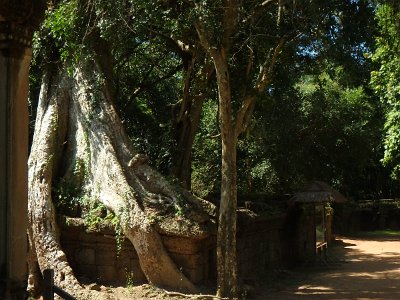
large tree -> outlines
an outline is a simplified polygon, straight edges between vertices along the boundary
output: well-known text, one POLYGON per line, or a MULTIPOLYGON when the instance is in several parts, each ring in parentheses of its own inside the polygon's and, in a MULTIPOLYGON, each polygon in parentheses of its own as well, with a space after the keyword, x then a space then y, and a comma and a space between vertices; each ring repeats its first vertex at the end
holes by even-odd
POLYGON ((100 205, 114 215, 121 231, 131 241, 137 252, 142 270, 150 283, 171 288, 194 291, 195 287, 176 266, 163 246, 160 234, 183 236, 198 239, 206 237, 212 230, 212 223, 201 205, 201 201, 167 180, 149 166, 149 158, 135 151, 116 110, 116 86, 113 51, 102 37, 99 28, 88 11, 95 8, 90 3, 71 1, 62 4, 49 12, 41 33, 38 37, 37 62, 41 61, 42 79, 33 140, 29 162, 29 224, 30 258, 29 262, 31 283, 37 285, 40 278, 40 272, 47 268, 55 269, 55 280, 58 285, 75 293, 79 285, 60 246, 56 209, 79 206, 84 212, 100 205), (66 196, 59 192, 69 190, 66 196), (59 203, 60 198, 67 203, 59 203))

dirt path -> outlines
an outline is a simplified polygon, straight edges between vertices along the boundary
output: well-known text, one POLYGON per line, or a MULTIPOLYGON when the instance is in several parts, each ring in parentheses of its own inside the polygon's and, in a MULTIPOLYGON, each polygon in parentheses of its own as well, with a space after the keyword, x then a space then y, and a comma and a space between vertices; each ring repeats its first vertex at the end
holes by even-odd
MULTIPOLYGON (((276 278, 272 283, 257 286, 242 299, 271 300, 287 300, 302 299, 313 300, 317 299, 338 300, 348 299, 353 300, 369 300, 373 299, 400 300, 400 236, 396 237, 350 238, 340 237, 334 246, 329 248, 328 264, 307 265, 289 272, 284 271, 277 273, 276 278)), ((162 299, 175 300, 196 299, 174 296, 163 290, 146 284, 127 288, 110 288, 102 287, 100 292, 93 291, 93 296, 84 299, 97 300, 120 300, 143 299, 162 299)))
POLYGON ((330 256, 331 263, 326 266, 321 266, 313 268, 308 267, 300 269, 280 280, 276 280, 271 288, 257 295, 255 299, 280 299, 284 300, 299 299, 366 299, 388 299, 395 300, 400 299, 400 237, 392 238, 375 237, 371 238, 340 238, 337 245, 331 249, 330 256))

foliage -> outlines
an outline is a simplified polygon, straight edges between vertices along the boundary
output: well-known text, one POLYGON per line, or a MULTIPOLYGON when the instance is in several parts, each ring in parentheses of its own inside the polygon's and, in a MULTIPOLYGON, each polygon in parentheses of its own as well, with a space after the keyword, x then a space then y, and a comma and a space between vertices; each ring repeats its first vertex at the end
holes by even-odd
MULTIPOLYGON (((112 74, 106 74, 105 79, 110 80, 114 91, 113 99, 128 132, 138 151, 145 153, 151 158, 150 162, 166 173, 170 167, 172 153, 174 149, 171 117, 173 106, 178 100, 180 89, 179 72, 182 66, 179 58, 170 49, 165 47, 165 42, 159 37, 152 37, 145 25, 137 19, 132 20, 132 12, 146 19, 147 14, 139 14, 140 8, 123 1, 112 3, 108 1, 89 1, 63 0, 49 8, 40 32, 35 35, 34 42, 34 57, 32 67, 35 71, 32 76, 32 87, 38 86, 41 74, 41 69, 50 63, 55 63, 62 61, 69 69, 71 75, 75 65, 87 57, 102 56, 109 55, 108 63, 112 66, 112 74), (130 9, 126 10, 126 5, 130 5, 130 9), (96 50, 99 44, 102 49, 96 50)), ((94 83, 91 104, 95 109, 96 101, 96 95, 100 85, 94 83)), ((32 119, 35 119, 35 112, 32 108, 32 119)), ((38 95, 34 94, 32 101, 36 100, 38 95)), ((88 119, 95 117, 95 112, 88 119)))
POLYGON ((365 148, 365 144, 379 148, 379 139, 374 135, 377 131, 374 126, 380 125, 375 123, 375 108, 362 86, 347 87, 340 84, 343 69, 336 69, 333 78, 324 72, 318 76, 302 78, 297 87, 301 101, 300 111, 303 125, 302 132, 303 156, 306 161, 306 168, 304 173, 307 178, 320 178, 329 182, 333 179, 338 186, 344 186, 358 176, 363 173, 363 168, 369 163, 373 148, 365 148))
POLYGON ((221 149, 221 145, 219 136, 218 121, 218 108, 215 102, 211 101, 208 101, 204 104, 202 121, 195 142, 193 152, 192 177, 192 190, 201 197, 206 197, 209 195, 214 195, 219 191, 220 185, 220 163, 221 159, 220 155, 221 149))
POLYGON ((400 57, 399 53, 400 49, 400 41, 398 33, 400 29, 400 10, 397 3, 389 1, 378 1, 382 4, 378 4, 376 11, 376 17, 379 27, 379 35, 376 37, 377 47, 376 51, 372 54, 372 60, 376 63, 378 68, 371 73, 371 85, 386 107, 385 139, 384 143, 385 147, 385 151, 383 161, 384 164, 391 167, 393 177, 399 179, 400 177, 400 166, 399 162, 400 154, 400 130, 399 126, 400 122, 400 57))
POLYGON ((80 185, 76 185, 76 181, 62 179, 53 187, 53 199, 58 213, 68 217, 78 217, 83 219, 85 227, 87 231, 98 231, 102 226, 111 225, 114 229, 116 236, 116 240, 117 256, 121 253, 123 244, 125 239, 120 221, 113 212, 110 212, 98 199, 96 195, 88 195, 84 188, 80 185))
MULTIPOLYGON (((363 55, 374 50, 373 38, 376 31, 376 25, 371 18, 375 8, 368 0, 354 1, 298 1, 295 13, 287 11, 278 25, 278 7, 272 6, 262 15, 257 15, 259 7, 257 2, 241 2, 239 17, 244 19, 231 39, 231 51, 234 55, 229 59, 234 111, 239 110, 241 97, 257 79, 257 68, 247 77, 242 76, 249 64, 249 54, 253 55, 253 67, 262 65, 281 36, 293 32, 295 37, 281 52, 269 86, 258 98, 253 120, 238 142, 238 185, 241 193, 261 193, 274 194, 295 191, 306 181, 313 179, 324 180, 358 196, 385 195, 392 187, 385 170, 378 161, 382 151, 381 138, 382 108, 367 86, 372 63, 363 55)), ((95 44, 106 45, 112 70, 112 77, 106 76, 101 80, 112 80, 114 99, 125 128, 138 151, 148 155, 152 164, 165 174, 173 167, 173 157, 177 150, 175 117, 181 103, 185 76, 190 55, 180 51, 177 42, 194 48, 196 53, 202 53, 193 23, 197 18, 203 18, 209 36, 216 45, 223 43, 221 32, 222 1, 177 1, 173 3, 164 1, 145 2, 134 0, 107 1, 103 0, 88 1, 64 0, 49 8, 41 32, 34 37, 34 57, 31 75, 32 91, 30 100, 33 119, 42 65, 61 60, 73 66, 87 55, 95 56, 95 44)), ((383 66, 372 74, 372 85, 387 109, 384 164, 392 166, 395 174, 399 139, 397 103, 398 51, 396 13, 391 4, 381 4, 376 11, 381 31, 373 57, 374 62, 383 66)), ((192 91, 201 88, 211 93, 203 108, 202 121, 193 147, 192 182, 193 191, 202 196, 218 193, 220 181, 219 109, 215 98, 215 85, 209 83, 205 86, 191 86, 192 91)), ((205 60, 196 60, 194 78, 200 77, 205 60)), ((75 191, 59 192, 77 198, 75 191)), ((92 101, 94 112, 91 118, 96 117, 95 109, 96 101, 92 101)))
MULTIPOLYGON (((82 60, 93 57, 103 74, 93 82, 88 123, 97 117, 98 100, 96 94, 105 86, 136 149, 150 157, 149 161, 165 174, 170 172, 183 147, 191 148, 193 144, 179 138, 185 128, 181 123, 192 118, 195 100, 203 106, 202 119, 194 142, 192 170, 192 189, 202 198, 219 193, 221 182, 226 184, 221 188, 227 200, 221 207, 220 225, 225 223, 226 232, 219 230, 218 247, 223 243, 235 246, 236 170, 239 193, 281 194, 296 191, 308 180, 322 180, 356 197, 383 195, 389 191, 387 173, 378 163, 381 153, 382 107, 367 85, 372 64, 363 53, 373 52, 373 62, 381 64, 381 69, 372 73, 371 84, 386 106, 385 164, 392 165, 394 175, 400 172, 398 164, 400 135, 398 126, 400 118, 397 101, 399 92, 398 48, 399 16, 393 3, 377 5, 376 12, 381 31, 375 51, 372 39, 376 29, 371 17, 375 8, 368 0, 294 1, 190 1, 91 0, 84 1, 64 0, 49 9, 41 32, 35 39, 32 87, 38 87, 41 67, 56 62, 70 67, 70 72, 82 60), (217 84, 220 102, 215 101, 217 84)), ((120 252, 123 242, 120 221, 98 202, 96 193, 85 191, 84 167, 78 164, 73 179, 62 178, 54 187, 54 197, 58 210, 83 217, 90 231, 106 218, 113 223, 118 233, 117 246, 120 252)), ((173 210, 177 219, 188 212, 180 202, 173 210)), ((225 268, 227 277, 236 273, 234 263, 225 268)), ((187 127, 196 130, 197 123, 186 122, 187 127)), ((148 221, 153 222, 157 216, 151 215, 148 221)), ((31 104, 37 96, 33 90, 31 104)))
POLYGON ((279 187, 283 188, 281 192, 295 191, 302 187, 305 182, 312 180, 323 180, 337 187, 346 194, 355 197, 364 197, 369 193, 375 193, 374 189, 380 188, 376 178, 372 179, 376 173, 382 174, 379 163, 379 156, 381 152, 381 137, 382 115, 380 105, 364 85, 352 85, 344 79, 348 76, 348 67, 336 67, 330 63, 320 64, 318 69, 314 68, 296 77, 290 88, 278 87, 272 91, 273 100, 263 109, 271 112, 265 115, 256 113, 257 121, 257 131, 261 133, 268 152, 272 159, 272 164, 279 176, 279 187))

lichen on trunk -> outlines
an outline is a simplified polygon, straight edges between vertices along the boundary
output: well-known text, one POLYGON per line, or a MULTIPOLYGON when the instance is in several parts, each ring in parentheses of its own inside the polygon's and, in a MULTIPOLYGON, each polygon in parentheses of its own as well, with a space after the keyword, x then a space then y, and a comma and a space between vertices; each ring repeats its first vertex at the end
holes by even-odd
POLYGON ((29 234, 31 249, 30 269, 33 280, 37 275, 33 270, 37 269, 36 259, 41 272, 46 268, 55 268, 55 278, 58 285, 72 291, 80 286, 60 246, 54 203, 61 198, 63 207, 80 206, 74 213, 87 209, 96 202, 100 203, 115 215, 124 235, 131 241, 138 254, 141 267, 149 282, 156 285, 180 290, 195 291, 195 287, 177 267, 169 256, 163 245, 159 234, 189 237, 195 239, 205 238, 213 231, 214 225, 198 200, 189 193, 172 184, 149 166, 147 157, 136 152, 133 148, 113 105, 113 101, 104 78, 94 62, 90 61, 75 68, 73 78, 69 77, 64 69, 60 69, 54 74, 44 76, 40 98, 33 142, 29 163, 29 234), (57 189, 70 186, 76 197, 58 197, 57 189))

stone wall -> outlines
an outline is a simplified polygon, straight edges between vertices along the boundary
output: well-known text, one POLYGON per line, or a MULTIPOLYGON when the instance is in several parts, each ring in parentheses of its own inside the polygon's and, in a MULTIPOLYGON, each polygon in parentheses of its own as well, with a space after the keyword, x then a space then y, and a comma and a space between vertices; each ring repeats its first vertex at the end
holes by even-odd
POLYGON ((380 199, 378 200, 366 200, 348 203, 335 207, 335 212, 333 220, 333 226, 338 233, 345 234, 353 234, 362 231, 385 230, 400 230, 400 200, 396 199, 380 199))
POLYGON ((98 231, 88 232, 84 228, 82 220, 76 219, 76 222, 71 222, 62 228, 61 235, 61 245, 66 254, 71 266, 75 272, 77 277, 84 281, 95 281, 103 284, 124 285, 130 280, 136 283, 146 282, 146 278, 141 270, 136 252, 126 239, 122 240, 118 248, 115 233, 111 228, 105 227, 98 231))
POLYGON ((201 283, 214 278, 214 271, 216 259, 216 240, 215 236, 202 240, 193 240, 185 238, 166 236, 161 236, 165 247, 178 268, 194 283, 201 283))
POLYGON ((291 264, 297 264, 309 261, 314 258, 316 251, 315 223, 314 208, 314 203, 305 203, 303 204, 298 204, 290 210, 288 217, 288 231, 291 233, 288 235, 289 251, 289 256, 291 260, 291 264))
POLYGON ((286 215, 272 216, 264 216, 256 215, 250 211, 238 210, 238 227, 237 240, 238 262, 239 275, 243 280, 251 279, 266 275, 267 272, 274 269, 281 268, 288 265, 287 256, 287 242, 285 230, 286 215))
MULTIPOLYGON (((267 214, 257 214, 247 209, 238 209, 238 230, 237 235, 238 265, 239 275, 243 280, 260 278, 268 274, 271 270, 286 268, 309 260, 315 253, 315 241, 314 212, 312 205, 307 204, 290 209, 288 213, 271 216, 267 214)), ((118 252, 117 249, 117 240, 112 227, 104 227, 94 232, 86 232, 81 219, 72 219, 68 226, 64 225, 61 232, 62 246, 72 267, 75 271, 77 276, 90 281, 95 281, 103 284, 122 285, 146 282, 146 278, 141 270, 136 252, 128 240, 124 239, 118 252)), ((209 282, 216 283, 216 236, 201 240, 197 240, 168 236, 161 236, 165 247, 178 267, 193 283, 198 284, 209 282)))
MULTIPOLYGON (((129 283, 143 283, 147 281, 141 269, 136 251, 128 239, 119 240, 116 236, 114 230, 109 226, 103 226, 95 231, 87 232, 81 219, 70 219, 67 223, 63 222, 61 233, 61 245, 67 256, 68 260, 75 272, 77 277, 84 281, 95 281, 103 284, 112 285, 126 285, 129 283)), ((200 283, 210 278, 210 261, 215 250, 215 239, 211 238, 203 240, 194 240, 185 238, 162 236, 163 243, 167 250, 179 269, 194 283, 200 283)))

